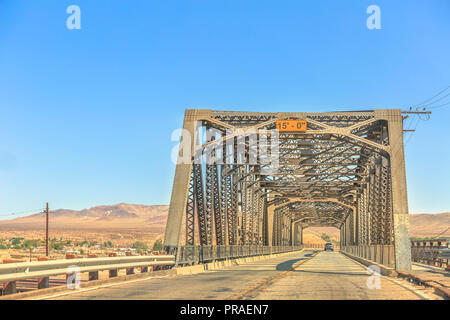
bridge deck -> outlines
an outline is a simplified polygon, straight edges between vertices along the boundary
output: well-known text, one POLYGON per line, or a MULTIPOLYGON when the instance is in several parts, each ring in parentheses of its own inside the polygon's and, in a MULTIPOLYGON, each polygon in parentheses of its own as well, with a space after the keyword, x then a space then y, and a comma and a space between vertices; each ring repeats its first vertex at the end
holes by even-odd
POLYGON ((370 289, 365 285, 369 275, 363 267, 337 252, 325 252, 308 250, 266 260, 244 264, 219 270, 192 275, 156 278, 94 289, 85 289, 74 293, 47 297, 51 299, 419 299, 425 297, 434 298, 427 289, 413 290, 409 289, 400 281, 392 281, 382 276, 380 289, 370 289))
POLYGON ((385 299, 421 299, 422 297, 385 277, 381 277, 379 289, 374 288, 370 289, 367 285, 367 281, 370 275, 363 267, 338 252, 322 252, 311 260, 297 268, 287 276, 272 285, 252 296, 253 299, 285 299, 332 300, 337 299, 342 300, 362 300, 385 299))

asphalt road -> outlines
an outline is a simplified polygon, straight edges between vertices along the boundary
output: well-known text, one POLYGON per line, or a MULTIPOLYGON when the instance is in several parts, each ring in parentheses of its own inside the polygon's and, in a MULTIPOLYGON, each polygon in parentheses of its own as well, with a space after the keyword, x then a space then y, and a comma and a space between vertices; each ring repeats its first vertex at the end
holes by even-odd
POLYGON ((265 299, 326 300, 366 300, 383 299, 392 300, 401 299, 414 300, 423 298, 416 292, 423 293, 417 290, 411 291, 400 281, 392 281, 388 278, 383 276, 377 277, 370 274, 366 268, 337 252, 326 252, 322 252, 314 258, 300 266, 283 278, 262 290, 247 298, 258 299, 265 299))
POLYGON ((253 262, 216 271, 210 271, 194 275, 174 276, 137 281, 106 287, 82 289, 71 294, 57 295, 46 297, 52 299, 108 299, 246 299, 415 299, 419 299, 424 296, 399 283, 391 281, 384 277, 379 278, 380 282, 370 282, 372 289, 367 286, 369 275, 365 268, 337 252, 314 251, 310 250, 261 261, 253 262))

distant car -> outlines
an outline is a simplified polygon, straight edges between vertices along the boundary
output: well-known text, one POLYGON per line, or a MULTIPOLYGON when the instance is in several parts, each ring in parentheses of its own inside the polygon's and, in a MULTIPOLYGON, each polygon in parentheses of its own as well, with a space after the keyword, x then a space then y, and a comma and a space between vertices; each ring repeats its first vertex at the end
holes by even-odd
POLYGON ((334 251, 334 247, 332 243, 326 243, 324 249, 324 251, 329 251, 327 250, 334 251))

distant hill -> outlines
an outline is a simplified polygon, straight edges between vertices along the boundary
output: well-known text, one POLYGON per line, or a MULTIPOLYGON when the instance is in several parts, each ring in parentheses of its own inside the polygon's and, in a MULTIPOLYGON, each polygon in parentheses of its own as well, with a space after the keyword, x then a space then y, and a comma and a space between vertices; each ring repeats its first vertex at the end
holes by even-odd
MULTIPOLYGON (((120 203, 120 204, 108 206, 98 206, 78 211, 73 210, 61 209, 50 212, 50 216, 49 223, 52 229, 88 229, 92 230, 105 229, 164 229, 166 223, 168 212, 168 205, 154 205, 150 206, 120 203)), ((19 229, 32 229, 41 228, 43 223, 45 223, 45 213, 40 213, 24 217, 0 221, 0 228, 19 229)))
MULTIPOLYGON (((437 236, 441 233, 440 237, 450 237, 450 212, 444 212, 446 213, 430 214, 410 214, 410 237, 433 237, 437 236)), ((316 232, 314 233, 322 234, 324 233, 328 235, 333 239, 339 239, 340 235, 340 231, 336 228, 324 227, 313 227, 309 230, 316 232)))
POLYGON ((439 233, 441 237, 450 237, 450 212, 434 214, 410 214, 410 232, 412 237, 434 237, 439 235, 439 233))
MULTIPOLYGON (((153 230, 159 232, 163 232, 166 224, 168 212, 168 205, 141 205, 121 203, 116 205, 104 206, 98 206, 78 211, 73 210, 61 209, 50 212, 50 225, 52 229, 69 229, 104 230, 131 229, 153 230)), ((436 236, 443 232, 442 236, 450 236, 450 212, 435 214, 410 214, 410 231, 412 237, 427 237, 436 236)), ((9 220, 0 220, 0 228, 4 228, 21 230, 28 229, 41 229, 45 221, 45 214, 42 213, 9 220)), ((310 228, 312 234, 319 235, 323 233, 327 234, 333 239, 339 239, 339 230, 334 228, 324 227, 317 227, 315 228, 310 228)))

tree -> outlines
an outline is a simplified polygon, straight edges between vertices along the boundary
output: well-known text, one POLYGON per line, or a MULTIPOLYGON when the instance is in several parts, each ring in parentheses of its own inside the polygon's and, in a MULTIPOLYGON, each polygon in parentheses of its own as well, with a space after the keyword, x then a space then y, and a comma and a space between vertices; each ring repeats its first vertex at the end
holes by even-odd
POLYGON ((153 245, 153 251, 159 251, 163 249, 163 246, 162 241, 163 240, 159 239, 155 241, 153 245))
POLYGON ((62 243, 56 242, 51 242, 50 244, 50 248, 57 250, 60 250, 64 249, 64 245, 62 243))
POLYGON ((107 248, 113 247, 113 245, 111 241, 107 241, 105 242, 104 242, 103 246, 107 248))
POLYGON ((25 248, 30 249, 38 247, 39 241, 40 240, 25 240, 23 245, 24 245, 25 248))
POLYGON ((24 238, 12 238, 11 243, 16 246, 20 244, 23 239, 24 238))
POLYGON ((132 247, 136 249, 138 250, 136 251, 147 250, 148 250, 148 246, 144 242, 136 241, 137 242, 133 243, 132 247))
POLYGON ((86 240, 83 240, 80 244, 80 246, 85 246, 89 244, 90 243, 86 240))
POLYGON ((37 247, 39 243, 39 240, 25 240, 23 244, 24 248, 29 249, 30 257, 30 261, 31 263, 32 255, 32 249, 37 247))

